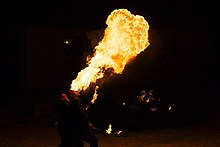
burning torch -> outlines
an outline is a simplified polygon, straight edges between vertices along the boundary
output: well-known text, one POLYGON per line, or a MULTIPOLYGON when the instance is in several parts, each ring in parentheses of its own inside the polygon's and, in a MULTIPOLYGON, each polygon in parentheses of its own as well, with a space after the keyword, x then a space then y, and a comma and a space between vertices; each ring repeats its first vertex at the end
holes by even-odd
POLYGON ((90 103, 86 108, 87 111, 89 107, 94 103, 98 96, 97 91, 99 87, 97 86, 96 85, 94 96, 93 94, 93 98, 90 103))

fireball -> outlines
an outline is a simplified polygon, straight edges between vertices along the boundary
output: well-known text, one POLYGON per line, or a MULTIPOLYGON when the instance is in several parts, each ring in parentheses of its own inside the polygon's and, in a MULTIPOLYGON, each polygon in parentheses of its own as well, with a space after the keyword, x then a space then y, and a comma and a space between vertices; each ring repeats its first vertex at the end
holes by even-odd
POLYGON ((113 73, 120 74, 122 73, 124 69, 126 64, 137 56, 141 52, 145 50, 149 45, 148 34, 149 26, 147 21, 142 16, 138 15, 134 15, 130 13, 127 9, 116 9, 109 15, 106 21, 107 27, 105 30, 103 39, 97 45, 94 50, 95 51, 93 57, 89 60, 87 64, 88 66, 80 71, 77 76, 72 82, 71 86, 71 90, 79 91, 87 89, 91 83, 96 83, 97 80, 103 78, 106 70, 112 68, 113 73))

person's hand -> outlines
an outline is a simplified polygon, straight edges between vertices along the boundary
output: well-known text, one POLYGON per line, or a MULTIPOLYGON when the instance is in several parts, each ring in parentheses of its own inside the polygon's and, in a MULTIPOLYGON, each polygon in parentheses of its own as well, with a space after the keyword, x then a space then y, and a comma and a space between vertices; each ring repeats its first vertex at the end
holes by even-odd
POLYGON ((88 125, 89 129, 95 129, 95 128, 92 123, 88 122, 88 125))
POLYGON ((71 101, 67 98, 66 94, 61 94, 61 102, 68 102, 71 101))

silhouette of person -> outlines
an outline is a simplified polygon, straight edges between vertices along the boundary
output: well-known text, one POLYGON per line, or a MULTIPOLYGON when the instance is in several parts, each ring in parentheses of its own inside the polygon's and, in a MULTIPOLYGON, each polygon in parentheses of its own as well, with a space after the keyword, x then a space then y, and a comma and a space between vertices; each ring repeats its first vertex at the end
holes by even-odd
POLYGON ((68 98, 70 102, 67 106, 67 108, 60 118, 60 120, 57 127, 61 140, 59 147, 82 147, 84 146, 83 141, 90 143, 90 147, 98 147, 98 138, 93 134, 92 129, 94 129, 94 126, 90 123, 88 115, 86 109, 85 105, 81 99, 79 97, 80 95, 78 91, 69 90, 67 93, 67 98, 68 98))

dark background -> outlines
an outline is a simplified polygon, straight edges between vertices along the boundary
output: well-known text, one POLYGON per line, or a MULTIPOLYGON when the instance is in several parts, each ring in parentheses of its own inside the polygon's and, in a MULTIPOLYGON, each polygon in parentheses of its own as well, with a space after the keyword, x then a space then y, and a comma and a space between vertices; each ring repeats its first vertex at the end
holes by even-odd
MULTIPOLYGON (((124 72, 123 76, 113 76, 112 80, 108 80, 103 88, 106 93, 110 90, 113 97, 118 94, 131 94, 127 91, 134 91, 133 95, 137 94, 137 92, 143 89, 155 88, 172 95, 173 94, 172 100, 176 103, 180 103, 186 106, 188 105, 200 108, 205 111, 210 108, 217 112, 219 99, 218 95, 219 87, 218 57, 217 34, 217 20, 218 16, 217 9, 217 4, 212 1, 187 1, 163 2, 150 0, 142 1, 125 0, 115 1, 92 1, 80 0, 82 1, 40 2, 26 2, 16 1, 4 2, 0 11, 1 21, 0 28, 1 34, 1 89, 2 93, 0 98, 3 103, 18 96, 21 96, 28 92, 24 81, 25 77, 24 62, 23 58, 25 54, 24 46, 26 40, 22 37, 24 33, 24 28, 31 26, 66 27, 102 28, 106 27, 105 22, 109 14, 115 9, 126 8, 133 14, 137 14, 145 17, 150 26, 149 36, 151 45, 148 50, 142 53, 132 62, 127 67, 124 72)), ((63 72, 69 72, 72 70, 63 72)))

